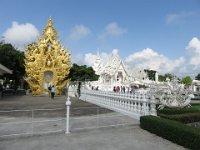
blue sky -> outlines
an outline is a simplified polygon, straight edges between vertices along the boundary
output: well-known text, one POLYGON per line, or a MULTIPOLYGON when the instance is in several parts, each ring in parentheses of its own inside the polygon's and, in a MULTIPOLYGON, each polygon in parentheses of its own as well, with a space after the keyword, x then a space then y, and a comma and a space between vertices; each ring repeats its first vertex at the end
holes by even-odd
POLYGON ((70 48, 72 51, 73 62, 81 62, 91 65, 91 60, 95 59, 95 55, 98 48, 102 57, 111 54, 114 48, 119 50, 117 52, 128 65, 132 67, 143 64, 142 68, 156 69, 161 72, 170 72, 185 73, 200 72, 199 67, 200 64, 195 62, 193 57, 200 53, 200 50, 198 46, 200 37, 200 0, 72 0, 28 0, 1 0, 0 11, 0 34, 6 42, 14 43, 15 46, 20 48, 38 36, 46 24, 49 16, 52 16, 54 24, 61 39, 64 46, 70 48), (152 61, 151 56, 156 59, 159 64, 157 67, 145 66, 145 63, 155 65, 152 61), (15 27, 22 27, 15 30, 8 31, 15 27), (151 60, 145 62, 147 58, 151 60), (191 41, 192 45, 188 46, 191 41), (21 29, 26 27, 26 30, 21 29), (143 62, 139 64, 136 62, 143 62), (173 66, 176 62, 178 64, 173 66))

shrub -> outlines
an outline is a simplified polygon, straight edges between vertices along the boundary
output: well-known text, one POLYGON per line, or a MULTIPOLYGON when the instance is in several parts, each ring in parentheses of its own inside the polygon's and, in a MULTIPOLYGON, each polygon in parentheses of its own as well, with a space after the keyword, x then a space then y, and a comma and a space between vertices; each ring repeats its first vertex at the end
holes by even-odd
POLYGON ((3 86, 0 82, 0 92, 3 91, 3 86))
POLYGON ((191 127, 180 123, 178 122, 154 116, 142 116, 140 119, 140 127, 150 132, 169 140, 173 142, 188 148, 193 149, 199 149, 200 147, 200 129, 191 127))

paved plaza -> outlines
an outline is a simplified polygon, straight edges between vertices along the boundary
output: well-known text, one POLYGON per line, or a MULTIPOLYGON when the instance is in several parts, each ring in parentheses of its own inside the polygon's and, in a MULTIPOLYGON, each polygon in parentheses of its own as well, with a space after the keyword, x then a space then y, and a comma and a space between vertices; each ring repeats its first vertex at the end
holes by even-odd
POLYGON ((69 135, 61 134, 48 135, 36 136, 25 138, 19 138, 7 140, 0 141, 0 149, 3 150, 36 150, 34 149, 41 150, 98 150, 154 150, 183 150, 184 148, 173 143, 148 132, 139 128, 139 126, 123 126, 125 127, 105 128, 91 130, 81 131, 83 132, 70 133, 69 135))
MULTIPOLYGON (((117 116, 120 114, 104 109, 95 109, 99 107, 96 107, 95 105, 84 102, 74 98, 72 98, 71 119, 71 123, 70 127, 71 133, 67 135, 63 132, 30 136, 25 136, 5 138, 0 138, 0 150, 31 150, 35 149, 40 150, 62 150, 66 149, 71 150, 128 150, 132 149, 137 150, 153 150, 157 149, 162 150, 174 150, 185 149, 180 146, 169 141, 159 137, 144 130, 139 127, 139 122, 136 120, 123 115, 117 116), (114 125, 122 123, 122 125, 116 126, 114 125), (89 126, 93 127, 95 128, 86 128, 89 126), (98 115, 98 118, 93 117, 98 115), (75 130, 81 128, 81 130, 75 130), (85 121, 87 118, 87 122, 85 121)), ((44 115, 48 118, 55 118, 60 114, 63 118, 65 115, 65 102, 66 98, 62 96, 60 97, 55 97, 55 100, 53 100, 48 97, 43 97, 24 96, 20 97, 7 97, 0 100, 0 110, 27 109, 44 109, 63 108, 63 111, 56 112, 47 114, 43 113, 41 118, 38 113, 38 119, 43 119, 44 115)), ((20 113, 11 119, 19 121, 20 119, 23 120, 29 116, 24 115, 22 118, 20 113)), ((46 129, 50 128, 50 124, 46 125, 38 125, 37 129, 41 129, 43 126, 46 129)), ((57 128, 62 126, 55 125, 55 121, 53 126, 57 128)), ((1 118, 1 121, 7 122, 1 118)), ((1 128, 1 133, 3 132, 1 128)), ((61 127, 64 129, 64 126, 61 127)), ((5 131, 6 129, 2 129, 5 131)))

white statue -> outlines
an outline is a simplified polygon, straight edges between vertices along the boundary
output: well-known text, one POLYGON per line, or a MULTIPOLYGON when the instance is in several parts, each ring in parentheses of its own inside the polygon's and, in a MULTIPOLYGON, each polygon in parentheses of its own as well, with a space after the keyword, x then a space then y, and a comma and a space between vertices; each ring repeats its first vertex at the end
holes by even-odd
POLYGON ((158 108, 158 109, 162 109, 167 106, 167 107, 174 108, 182 108, 187 106, 190 107, 191 98, 194 98, 194 96, 190 90, 188 89, 190 88, 182 88, 181 84, 179 84, 177 79, 174 78, 171 82, 164 87, 163 88, 159 87, 158 88, 155 92, 156 97, 160 100, 160 104, 158 108))

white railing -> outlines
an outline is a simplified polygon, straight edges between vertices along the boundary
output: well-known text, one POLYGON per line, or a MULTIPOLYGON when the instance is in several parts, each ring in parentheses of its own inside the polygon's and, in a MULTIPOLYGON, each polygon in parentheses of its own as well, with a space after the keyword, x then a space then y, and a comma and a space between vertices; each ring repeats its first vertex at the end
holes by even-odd
POLYGON ((131 117, 139 120, 140 118, 140 116, 151 115, 157 116, 156 107, 156 100, 154 96, 152 95, 136 93, 135 94, 125 93, 118 93, 102 91, 88 90, 82 89, 80 99, 84 101, 86 101, 111 110, 125 114, 131 117))

